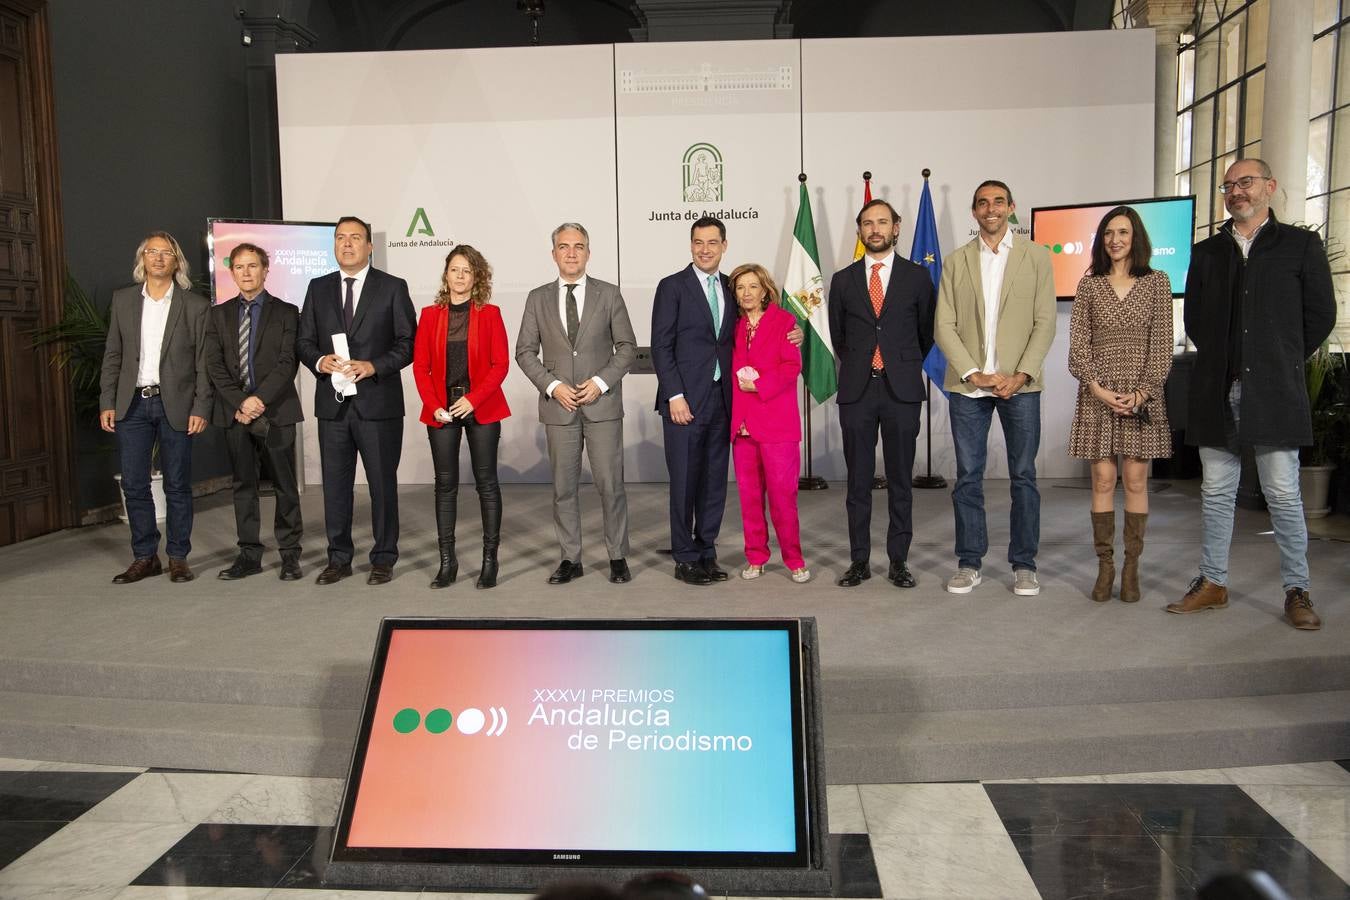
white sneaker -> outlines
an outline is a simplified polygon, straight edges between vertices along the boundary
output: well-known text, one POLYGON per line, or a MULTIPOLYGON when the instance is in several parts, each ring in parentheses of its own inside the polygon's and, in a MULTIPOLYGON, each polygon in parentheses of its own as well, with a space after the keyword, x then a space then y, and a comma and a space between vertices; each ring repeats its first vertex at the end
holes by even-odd
POLYGON ((809 569, 804 566, 802 568, 791 571, 790 575, 791 579, 794 583, 805 583, 809 581, 811 577, 809 569))
POLYGON ((740 571, 740 577, 745 580, 752 580, 760 577, 763 572, 763 565, 748 564, 740 571))
POLYGON ((1014 569, 1013 593, 1020 596, 1034 596, 1039 594, 1041 589, 1035 571, 1028 569, 1014 569))
POLYGON ((982 580, 979 570, 971 568, 961 567, 946 583, 945 588, 947 592, 955 594, 963 594, 970 593, 982 580))

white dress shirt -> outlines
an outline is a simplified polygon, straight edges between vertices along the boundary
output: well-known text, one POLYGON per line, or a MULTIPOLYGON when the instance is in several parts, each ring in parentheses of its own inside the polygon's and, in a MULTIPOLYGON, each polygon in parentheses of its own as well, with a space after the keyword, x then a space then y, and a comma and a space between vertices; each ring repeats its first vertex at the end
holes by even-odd
POLYGON ((173 294, 174 287, 172 281, 162 300, 156 300, 149 295, 147 287, 143 284, 142 293, 143 299, 140 328, 140 340, 137 379, 136 383, 138 387, 158 385, 160 381, 159 373, 162 345, 173 294))
MULTIPOLYGON (((994 250, 990 248, 982 235, 979 240, 981 283, 985 304, 984 318, 985 352, 985 366, 980 370, 985 374, 995 374, 998 370, 996 347, 997 328, 1000 306, 1000 297, 1008 260, 1013 242, 1012 229, 1008 228, 994 250)), ((968 393, 969 397, 985 397, 994 396, 993 391, 986 389, 976 389, 968 393)), ((972 369, 961 376, 965 378, 978 370, 972 369)))
MULTIPOLYGON (((584 315, 587 279, 584 274, 576 281, 571 283, 575 285, 573 292, 577 308, 578 324, 584 315)), ((563 325, 565 334, 567 319, 567 292, 566 288, 569 282, 559 277, 558 284, 558 307, 559 317, 563 325)), ((592 376, 592 379, 600 389, 602 395, 608 392, 608 386, 599 376, 592 376)), ((551 398, 555 388, 562 383, 558 378, 548 384, 545 393, 551 398)))
MULTIPOLYGON (((345 279, 349 277, 356 279, 352 282, 353 305, 353 319, 358 308, 363 287, 372 266, 368 262, 365 267, 353 276, 339 269, 338 273, 339 277, 339 306, 345 310, 345 301, 347 284, 345 279)), ((321 356, 314 366, 315 374, 323 374, 319 367, 321 360, 325 357, 321 356)))
POLYGON ((882 263, 882 268, 877 271, 884 297, 889 285, 889 280, 894 267, 896 253, 892 251, 886 254, 884 258, 875 258, 866 253, 863 258, 865 266, 864 279, 869 291, 870 300, 870 285, 873 266, 878 263, 882 263))

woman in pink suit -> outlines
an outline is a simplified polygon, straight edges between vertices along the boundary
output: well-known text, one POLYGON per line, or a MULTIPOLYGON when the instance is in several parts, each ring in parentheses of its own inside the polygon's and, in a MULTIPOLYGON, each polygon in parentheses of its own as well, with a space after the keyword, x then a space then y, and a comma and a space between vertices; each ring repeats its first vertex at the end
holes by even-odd
POLYGON ((738 266, 729 277, 739 312, 732 361, 736 384, 732 397, 731 434, 734 465, 739 492, 747 564, 740 574, 743 579, 759 578, 770 555, 765 510, 765 497, 784 561, 794 582, 803 583, 811 578, 801 553, 797 500, 801 431, 801 418, 796 394, 801 367, 801 351, 788 340, 788 333, 796 326, 796 317, 773 302, 779 291, 768 272, 756 263, 738 266))

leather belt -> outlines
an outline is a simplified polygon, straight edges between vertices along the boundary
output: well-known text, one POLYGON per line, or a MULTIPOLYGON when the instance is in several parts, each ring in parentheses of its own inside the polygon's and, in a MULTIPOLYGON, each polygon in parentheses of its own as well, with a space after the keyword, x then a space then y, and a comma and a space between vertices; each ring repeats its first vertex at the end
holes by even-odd
POLYGON ((138 386, 136 390, 139 396, 146 399, 155 397, 161 395, 161 389, 159 385, 147 385, 145 386, 138 386))

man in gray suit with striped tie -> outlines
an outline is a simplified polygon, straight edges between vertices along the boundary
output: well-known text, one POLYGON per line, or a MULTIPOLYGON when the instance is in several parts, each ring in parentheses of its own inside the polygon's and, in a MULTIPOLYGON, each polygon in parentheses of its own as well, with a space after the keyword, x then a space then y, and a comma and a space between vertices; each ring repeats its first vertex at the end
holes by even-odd
POLYGON ((621 382, 636 357, 636 338, 618 286, 586 275, 590 252, 588 231, 578 223, 563 223, 551 235, 552 254, 560 277, 529 292, 515 348, 515 361, 540 391, 539 418, 545 426, 554 487, 554 520, 563 560, 549 578, 549 584, 565 584, 582 575, 579 488, 583 447, 589 457, 594 481, 601 498, 611 583, 625 583, 632 579, 626 560, 628 549, 628 517, 623 475, 623 405, 621 382))

